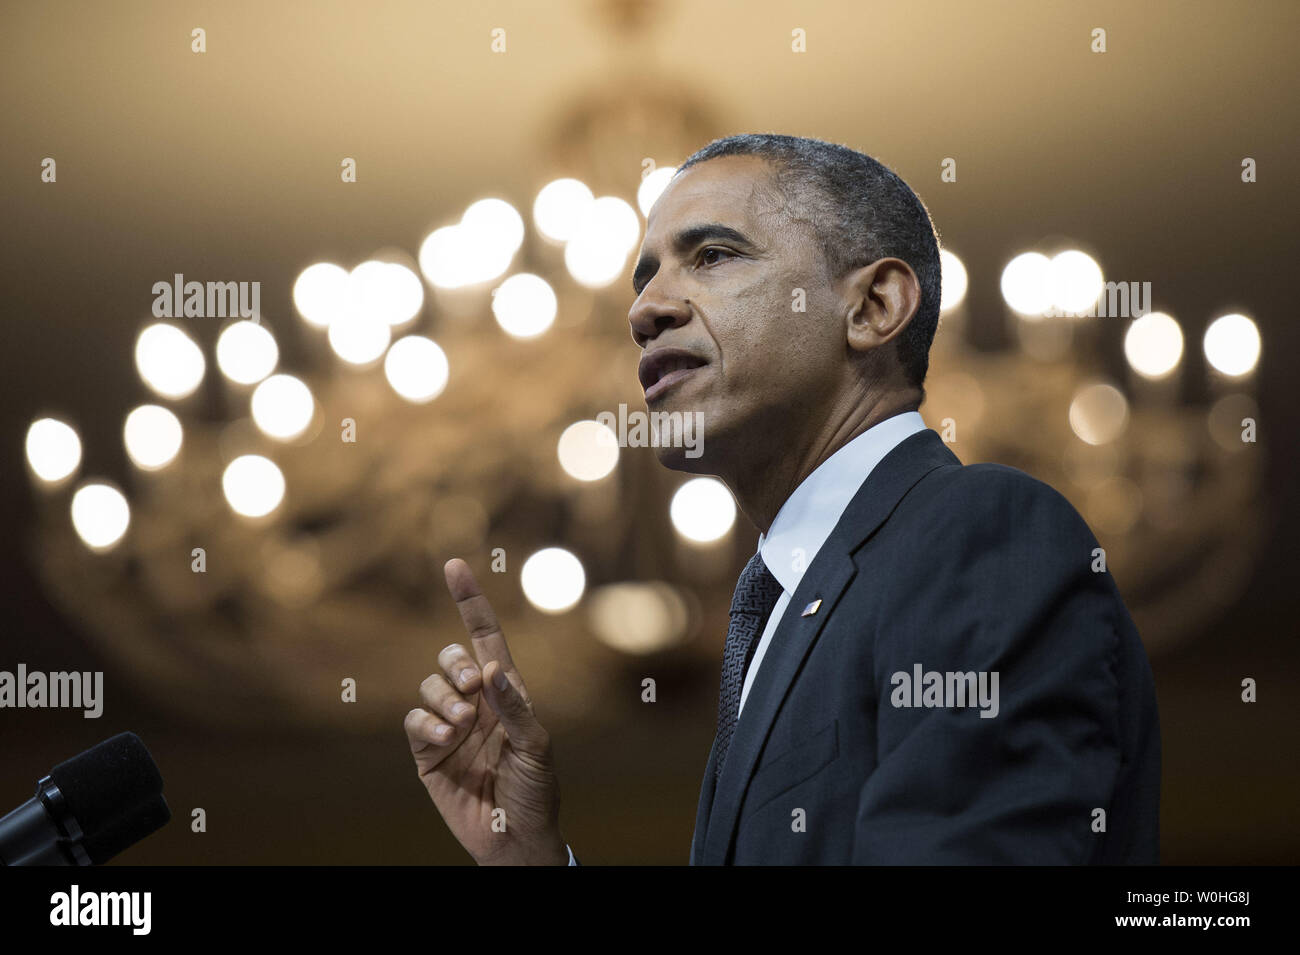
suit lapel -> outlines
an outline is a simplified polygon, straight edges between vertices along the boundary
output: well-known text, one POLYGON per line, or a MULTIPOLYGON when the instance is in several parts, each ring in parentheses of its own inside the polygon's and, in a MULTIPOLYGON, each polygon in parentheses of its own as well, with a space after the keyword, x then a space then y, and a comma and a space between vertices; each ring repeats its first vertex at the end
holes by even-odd
POLYGON ((752 685, 735 728, 723 772, 718 782, 708 823, 702 862, 708 865, 726 865, 731 850, 741 801, 758 757, 782 701, 805 657, 814 644, 840 595, 855 574, 851 561, 823 562, 824 549, 803 578, 787 610, 820 598, 823 602, 817 614, 807 617, 787 612, 776 630, 752 685), (822 565, 822 574, 811 572, 818 564, 822 565))
POLYGON ((711 753, 702 790, 692 851, 693 864, 722 865, 730 861, 741 803, 764 743, 794 679, 857 570, 851 556, 889 516, 908 491, 935 467, 961 464, 934 431, 926 429, 907 438, 880 461, 860 487, 794 592, 751 686, 735 730, 721 778, 713 785, 715 753, 711 753), (812 616, 800 616, 801 609, 820 598, 821 604, 812 616), (704 827, 699 817, 706 812, 706 792, 711 804, 704 827))

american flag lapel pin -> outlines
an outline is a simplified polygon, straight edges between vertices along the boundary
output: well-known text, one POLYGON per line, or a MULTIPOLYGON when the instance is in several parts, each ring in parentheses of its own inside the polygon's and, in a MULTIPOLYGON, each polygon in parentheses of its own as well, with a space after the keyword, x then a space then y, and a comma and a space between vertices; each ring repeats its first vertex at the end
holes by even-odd
POLYGON ((818 598, 807 605, 803 610, 800 617, 806 617, 814 615, 818 610, 822 602, 821 598, 818 598))

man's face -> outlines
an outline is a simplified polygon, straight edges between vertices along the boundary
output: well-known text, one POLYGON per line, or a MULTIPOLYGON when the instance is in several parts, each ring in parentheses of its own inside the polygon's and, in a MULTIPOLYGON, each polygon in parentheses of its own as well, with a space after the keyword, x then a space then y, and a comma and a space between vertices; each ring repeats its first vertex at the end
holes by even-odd
POLYGON ((707 160, 676 177, 652 208, 633 281, 638 295, 628 314, 633 338, 643 349, 640 373, 649 412, 703 412, 703 456, 688 459, 680 448, 659 448, 661 463, 682 470, 716 473, 731 455, 766 442, 780 453, 780 442, 798 441, 802 432, 817 425, 841 383, 846 351, 845 332, 811 227, 791 220, 765 160, 750 155, 707 160))

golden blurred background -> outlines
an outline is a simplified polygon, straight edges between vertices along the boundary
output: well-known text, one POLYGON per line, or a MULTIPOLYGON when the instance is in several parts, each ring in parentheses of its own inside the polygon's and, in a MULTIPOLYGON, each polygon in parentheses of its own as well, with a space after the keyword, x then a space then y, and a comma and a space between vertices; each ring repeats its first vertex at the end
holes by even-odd
POLYGON ((469 559, 494 604, 558 753, 565 833, 584 862, 684 864, 716 712, 718 671, 732 585, 758 538, 719 483, 663 470, 649 448, 610 446, 595 417, 644 408, 626 316, 645 211, 678 162, 715 137, 766 130, 844 142, 894 167, 927 202, 945 245, 944 309, 922 413, 964 462, 997 461, 1024 469, 1064 492, 1094 528, 1153 660, 1164 736, 1163 862, 1295 862, 1296 746, 1296 391, 1288 357, 1300 353, 1286 285, 1295 257, 1297 79, 1288 54, 1300 12, 1292 2, 1252 3, 1230 15, 1211 3, 824 3, 591 0, 570 3, 46 4, 11 8, 3 36, 5 433, 2 669, 105 670, 106 712, 0 710, 0 797, 17 806, 50 765, 122 729, 138 731, 159 761, 175 821, 122 858, 123 863, 465 863, 415 777, 400 723, 442 645, 464 637, 439 570, 451 555, 469 559), (255 316, 159 315, 157 283, 258 283, 255 316), (1240 702, 1244 678, 1259 682, 1259 702, 1240 702), (206 809, 208 832, 189 831, 194 807, 206 809), (1114 315, 1119 289, 1133 292, 1127 315, 1114 315))

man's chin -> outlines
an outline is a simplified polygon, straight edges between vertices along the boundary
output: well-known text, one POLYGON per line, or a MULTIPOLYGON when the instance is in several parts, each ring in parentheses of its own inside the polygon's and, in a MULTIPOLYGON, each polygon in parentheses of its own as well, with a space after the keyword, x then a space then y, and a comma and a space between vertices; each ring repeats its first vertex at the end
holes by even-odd
POLYGON ((674 394, 654 403, 648 414, 653 423, 651 429, 654 450, 660 464, 668 469, 690 473, 714 475, 718 473, 717 467, 724 465, 727 452, 725 417, 711 402, 672 400, 680 397, 674 394))
POLYGON ((693 448, 673 446, 661 446, 654 449, 660 464, 668 469, 691 473, 711 474, 715 473, 711 468, 708 462, 708 456, 703 453, 703 448, 693 448))

